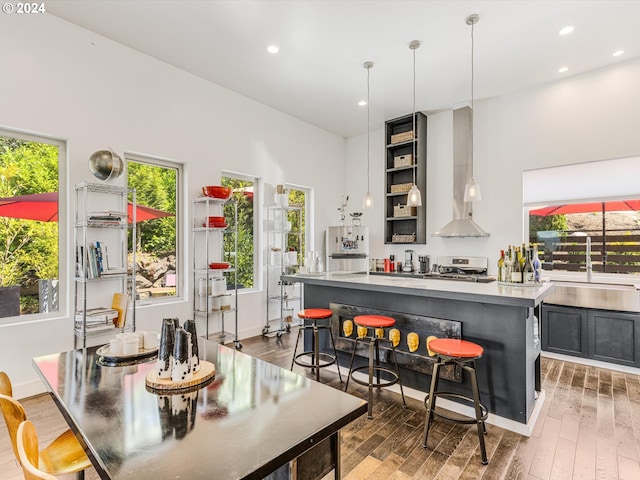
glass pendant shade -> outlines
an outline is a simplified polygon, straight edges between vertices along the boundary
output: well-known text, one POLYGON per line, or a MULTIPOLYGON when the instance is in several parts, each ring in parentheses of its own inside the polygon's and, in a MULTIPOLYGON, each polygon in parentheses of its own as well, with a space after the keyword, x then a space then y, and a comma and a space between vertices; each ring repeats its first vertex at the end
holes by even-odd
POLYGON ((473 179, 475 178, 470 178, 465 186, 464 197, 464 202, 470 202, 477 201, 481 200, 481 196, 480 185, 473 179))
POLYGON ((367 192, 363 199, 362 206, 363 209, 370 209, 373 207, 374 203, 373 194, 372 196, 371 192, 367 192))
POLYGON ((407 200, 407 206, 412 207, 417 207, 422 206, 421 194, 420 191, 415 184, 411 188, 408 193, 407 200))

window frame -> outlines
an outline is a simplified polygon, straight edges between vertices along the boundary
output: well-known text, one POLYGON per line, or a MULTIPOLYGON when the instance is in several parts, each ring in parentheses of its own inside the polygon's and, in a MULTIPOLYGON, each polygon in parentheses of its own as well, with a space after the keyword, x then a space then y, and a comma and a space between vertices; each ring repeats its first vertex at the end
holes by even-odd
POLYGON ((241 295, 245 294, 258 292, 263 289, 263 273, 260 267, 262 264, 262 250, 260 247, 263 237, 262 232, 259 227, 261 225, 262 213, 260 206, 262 203, 262 178, 254 175, 228 170, 221 170, 220 175, 220 180, 225 177, 237 180, 252 182, 254 190, 253 193, 253 210, 254 212, 253 225, 254 236, 253 241, 253 279, 254 283, 253 287, 237 289, 237 293, 241 295))
MULTIPOLYGON (((640 172, 640 156, 633 156, 612 159, 596 160, 522 171, 523 241, 529 242, 530 236, 530 211, 547 205, 566 204, 573 204, 634 199, 640 198, 640 191, 636 180, 640 172), (621 177, 620 172, 625 172, 621 177)), ((558 279, 575 280, 584 278, 587 273, 561 270, 546 270, 544 275, 558 279)), ((623 283, 634 279, 634 274, 599 272, 594 271, 593 274, 604 280, 623 283)))
POLYGON ((73 245, 73 234, 70 226, 68 188, 68 165, 69 161, 68 148, 68 139, 46 134, 19 129, 0 125, 0 136, 12 137, 23 140, 51 145, 58 147, 58 274, 58 310, 53 312, 37 313, 0 318, 0 326, 24 325, 30 322, 53 319, 68 316, 68 309, 73 288, 71 284, 70 265, 69 259, 74 258, 71 253, 76 249, 73 245))
MULTIPOLYGON (((304 251, 305 257, 308 252, 313 250, 313 211, 312 206, 313 188, 291 183, 285 183, 284 188, 290 190, 295 190, 304 192, 305 196, 304 213, 303 219, 305 227, 303 234, 304 236, 304 251)), ((300 259, 304 264, 304 256, 300 259)))
POLYGON ((184 246, 185 244, 185 222, 188 221, 185 215, 186 209, 186 201, 184 197, 185 167, 184 163, 171 159, 137 152, 125 151, 123 155, 125 166, 125 180, 127 188, 128 186, 128 165, 129 161, 165 168, 175 169, 177 171, 176 188, 176 296, 153 297, 136 301, 136 308, 183 301, 187 299, 186 289, 187 290, 186 278, 187 250, 184 246))

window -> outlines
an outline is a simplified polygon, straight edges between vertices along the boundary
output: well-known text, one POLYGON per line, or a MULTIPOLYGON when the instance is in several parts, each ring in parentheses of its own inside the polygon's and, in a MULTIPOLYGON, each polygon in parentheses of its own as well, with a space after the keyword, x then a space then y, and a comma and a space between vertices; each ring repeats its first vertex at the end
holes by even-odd
MULTIPOLYGON (((0 129, 0 246, 0 318, 61 311, 60 299, 64 298, 58 287, 63 282, 61 266, 66 258, 64 251, 60 246, 58 199, 64 162, 59 160, 66 158, 65 143, 56 140, 0 129)), ((59 216, 63 219, 65 214, 63 209, 59 216)))
POLYGON ((151 157, 129 154, 124 154, 127 162, 128 188, 136 188, 136 201, 139 209, 136 221, 136 230, 137 294, 139 299, 152 301, 163 298, 180 296, 183 275, 180 261, 182 257, 180 219, 181 215, 180 188, 182 173, 182 166, 176 163, 151 157))
POLYGON ((290 185, 285 185, 289 193, 289 206, 301 207, 300 215, 290 215, 290 221, 292 222, 291 235, 289 235, 288 246, 293 248, 298 252, 302 263, 306 257, 307 248, 307 218, 306 214, 307 210, 308 188, 290 185))
POLYGON ((538 245, 539 250, 544 269, 558 271, 586 271, 587 239, 590 243, 590 255, 593 272, 603 273, 640 274, 640 199, 578 203, 568 203, 529 209, 529 234, 530 242, 538 245))
MULTIPOLYGON (((234 262, 233 256, 237 255, 238 266, 237 279, 239 289, 255 288, 257 286, 255 281, 256 277, 257 225, 258 219, 256 214, 255 203, 257 192, 258 182, 257 178, 235 173, 224 172, 221 181, 222 185, 233 188, 232 199, 237 202, 238 210, 238 221, 237 226, 238 234, 237 251, 234 243, 235 239, 230 235, 225 236, 224 250, 228 260, 234 262)), ((234 209, 232 203, 226 203, 225 208, 225 217, 232 218, 234 209)))

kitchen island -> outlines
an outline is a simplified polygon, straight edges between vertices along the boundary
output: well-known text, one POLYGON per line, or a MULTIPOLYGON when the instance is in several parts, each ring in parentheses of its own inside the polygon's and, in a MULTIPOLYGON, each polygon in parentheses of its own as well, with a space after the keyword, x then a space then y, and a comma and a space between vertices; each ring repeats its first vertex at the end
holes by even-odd
MULTIPOLYGON (((405 385, 423 392, 428 391, 433 360, 426 347, 426 338, 431 335, 462 338, 480 344, 486 352, 477 363, 477 372, 482 399, 491 413, 490 422, 526 435, 530 434, 535 418, 534 412, 543 398, 540 394, 540 367, 539 308, 544 298, 551 292, 553 285, 549 283, 533 286, 504 286, 497 283, 484 283, 346 273, 283 275, 283 280, 303 283, 305 308, 319 307, 333 309, 332 329, 337 338, 340 362, 343 368, 347 366, 355 334, 346 336, 342 327, 343 322, 353 316, 366 312, 392 315, 402 335, 398 350, 402 379, 405 385), (411 352, 406 341, 406 334, 412 331, 418 333, 421 342, 418 350, 411 352)), ((441 380, 440 389, 469 394, 469 385, 460 372, 448 371, 441 380)), ((356 363, 364 364, 365 358, 358 356, 356 363)))

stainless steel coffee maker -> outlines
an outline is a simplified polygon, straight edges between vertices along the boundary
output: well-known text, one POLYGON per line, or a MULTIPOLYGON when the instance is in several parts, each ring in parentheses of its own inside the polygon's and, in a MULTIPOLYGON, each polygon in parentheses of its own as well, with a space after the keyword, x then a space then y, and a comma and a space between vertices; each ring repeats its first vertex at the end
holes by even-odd
POLYGON ((412 250, 405 250, 405 256, 404 263, 402 269, 403 272, 412 272, 414 271, 413 260, 413 255, 414 251, 412 250))
POLYGON ((427 255, 420 255, 418 256, 419 266, 419 273, 428 273, 429 271, 430 257, 427 255))

